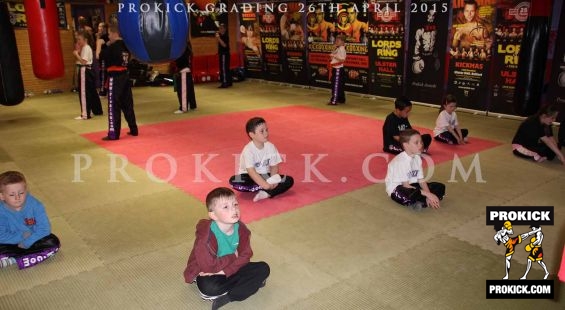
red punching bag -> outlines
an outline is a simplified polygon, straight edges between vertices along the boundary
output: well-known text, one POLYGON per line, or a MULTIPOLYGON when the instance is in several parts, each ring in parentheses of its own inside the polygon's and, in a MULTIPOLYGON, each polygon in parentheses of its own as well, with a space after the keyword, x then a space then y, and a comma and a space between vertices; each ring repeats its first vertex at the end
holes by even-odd
POLYGON ((64 76, 64 65, 58 25, 58 14, 56 4, 56 0, 24 0, 24 4, 28 29, 28 33, 31 51, 33 71, 36 77, 40 79, 52 79, 64 76))

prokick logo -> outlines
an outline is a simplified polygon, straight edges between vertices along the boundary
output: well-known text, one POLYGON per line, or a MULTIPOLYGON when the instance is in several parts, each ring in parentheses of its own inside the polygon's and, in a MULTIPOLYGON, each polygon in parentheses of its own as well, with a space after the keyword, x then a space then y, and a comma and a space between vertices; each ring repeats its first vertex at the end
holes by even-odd
POLYGON ((544 261, 544 255, 542 245, 545 237, 541 226, 554 226, 554 209, 551 205, 541 207, 486 207, 486 224, 493 227, 496 232, 493 238, 497 245, 503 245, 505 249, 504 263, 505 267, 505 276, 500 280, 487 280, 486 293, 486 298, 549 299, 554 299, 554 280, 547 280, 549 274, 548 269, 544 261), (524 250, 528 253, 525 272, 521 278, 509 281, 509 274, 513 256, 523 242, 525 243, 524 250), (527 280, 527 277, 534 263, 538 264, 544 271, 543 279, 527 280), (515 230, 523 233, 515 235, 515 230), (520 229, 516 226, 526 226, 520 229))

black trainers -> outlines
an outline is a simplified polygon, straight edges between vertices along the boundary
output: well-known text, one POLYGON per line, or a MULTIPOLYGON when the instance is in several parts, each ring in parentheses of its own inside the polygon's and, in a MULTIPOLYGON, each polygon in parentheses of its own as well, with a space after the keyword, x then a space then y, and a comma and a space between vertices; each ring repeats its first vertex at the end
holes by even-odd
POLYGON ((113 139, 107 136, 105 137, 103 137, 102 140, 105 141, 110 141, 119 140, 119 138, 117 139, 113 139))
POLYGON ((136 131, 131 131, 126 133, 129 135, 134 136, 138 136, 138 132, 136 131))
POLYGON ((228 295, 224 295, 214 300, 212 304, 212 310, 216 310, 223 306, 227 304, 231 301, 228 295))

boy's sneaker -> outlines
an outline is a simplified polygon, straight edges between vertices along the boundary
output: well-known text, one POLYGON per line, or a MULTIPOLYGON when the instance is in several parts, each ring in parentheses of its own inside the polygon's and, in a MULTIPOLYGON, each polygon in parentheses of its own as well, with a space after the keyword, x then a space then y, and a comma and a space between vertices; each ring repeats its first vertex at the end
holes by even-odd
POLYGON ((182 114, 186 113, 186 111, 180 110, 176 110, 172 113, 177 114, 182 114))
POLYGON ((216 310, 225 305, 232 301, 231 300, 228 295, 224 295, 220 297, 219 297, 213 301, 212 306, 212 310, 216 310))
POLYGON ((0 259, 0 268, 5 268, 13 264, 16 264, 16 262, 15 258, 11 257, 5 257, 0 259))
POLYGON ((202 299, 212 301, 223 296, 227 294, 229 292, 226 292, 220 295, 214 296, 210 296, 206 295, 199 291, 200 295, 200 296, 202 299))
POLYGON ((415 203, 408 206, 410 209, 416 212, 420 212, 422 209, 424 204, 421 202, 419 201, 415 203))

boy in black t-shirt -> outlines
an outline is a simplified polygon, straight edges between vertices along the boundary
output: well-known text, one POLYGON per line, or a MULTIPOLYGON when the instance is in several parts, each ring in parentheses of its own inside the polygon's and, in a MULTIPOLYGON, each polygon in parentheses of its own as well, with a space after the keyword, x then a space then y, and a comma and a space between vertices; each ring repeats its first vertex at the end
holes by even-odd
MULTIPOLYGON (((400 97, 395 100, 395 110, 386 117, 383 127, 383 151, 388 153, 395 154, 395 155, 401 153, 403 149, 399 141, 399 135, 402 130, 412 129, 411 125, 408 119, 408 116, 412 108, 412 103, 407 97, 400 97)), ((422 134, 421 137, 424 145, 423 152, 427 153, 432 140, 430 134, 422 134)))
POLYGON ((537 162, 554 159, 556 156, 565 166, 565 158, 559 149, 553 134, 551 126, 556 119, 558 112, 556 106, 543 106, 536 114, 527 118, 519 127, 512 141, 513 152, 516 156, 531 159, 537 162))

